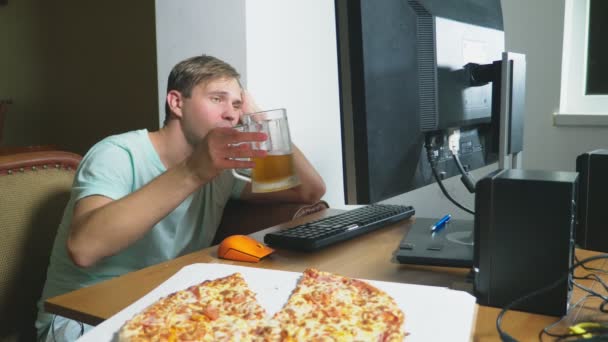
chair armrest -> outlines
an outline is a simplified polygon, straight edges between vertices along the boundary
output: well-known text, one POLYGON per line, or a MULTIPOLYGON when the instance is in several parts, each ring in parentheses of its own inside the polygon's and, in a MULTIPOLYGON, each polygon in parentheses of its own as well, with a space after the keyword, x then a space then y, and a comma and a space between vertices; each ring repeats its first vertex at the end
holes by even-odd
POLYGON ((216 234, 213 244, 218 244, 227 236, 238 234, 247 235, 269 227, 329 208, 329 205, 324 201, 320 201, 314 204, 274 203, 254 203, 237 200, 230 200, 225 207, 222 220, 216 234))

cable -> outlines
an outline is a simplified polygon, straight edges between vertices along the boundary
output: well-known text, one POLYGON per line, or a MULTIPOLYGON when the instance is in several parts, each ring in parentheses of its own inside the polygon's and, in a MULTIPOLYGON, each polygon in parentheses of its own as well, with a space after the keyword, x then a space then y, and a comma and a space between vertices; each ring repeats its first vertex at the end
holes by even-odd
POLYGON ((432 170, 433 175, 443 194, 454 204, 461 209, 473 215, 476 213, 470 209, 466 208, 451 197, 445 188, 437 172, 436 168, 436 164, 433 160, 432 156, 431 143, 430 141, 431 139, 430 135, 426 134, 425 137, 425 142, 424 146, 426 150, 427 158, 432 170))
POLYGON ((575 282, 573 282, 574 286, 578 287, 579 288, 588 293, 589 293, 590 296, 597 297, 601 298, 604 302, 600 307, 601 312, 605 312, 603 308, 605 302, 608 302, 608 297, 597 292, 593 290, 575 282))
MULTIPOLYGON (((539 336, 539 341, 543 342, 542 341, 544 333, 545 334, 551 337, 561 338, 566 337, 572 336, 572 334, 556 334, 549 332, 549 329, 551 329, 558 324, 563 321, 566 316, 564 316, 555 322, 550 324, 550 325, 545 327, 544 329, 540 331, 539 336)), ((569 310, 573 309, 590 297, 592 296, 588 294, 582 298, 570 307, 569 310)))
POLYGON ((608 335, 606 334, 601 334, 603 335, 593 336, 590 338, 579 338, 572 340, 569 341, 573 342, 577 341, 586 342, 604 342, 608 341, 608 335))
POLYGON ((456 153, 452 153, 452 156, 461 174, 461 181, 470 193, 475 193, 475 184, 476 182, 472 175, 467 171, 464 168, 460 160, 457 151, 456 153))
MULTIPOLYGON (((581 265, 582 268, 586 270, 600 273, 607 274, 608 274, 608 271, 602 269, 590 267, 583 265, 581 265)), ((574 256, 575 262, 579 262, 579 260, 577 256, 574 256)))
MULTIPOLYGON (((576 262, 570 267, 566 273, 556 281, 544 287, 527 294, 513 301, 505 306, 501 311, 497 317, 496 325, 498 333, 502 341, 513 342, 518 341, 502 330, 501 326, 503 317, 506 313, 509 310, 513 307, 524 302, 530 298, 551 290, 556 287, 562 282, 567 280, 570 274, 573 274, 575 268, 583 265, 588 262, 601 259, 608 259, 608 254, 602 254, 594 256, 576 262)), ((604 301, 600 306, 600 310, 603 312, 608 312, 608 309, 605 309, 605 305, 608 305, 608 301, 604 301)), ((594 291, 590 290, 595 293, 593 295, 603 298, 606 297, 594 291)), ((577 284, 573 282, 576 287, 577 284)))
MULTIPOLYGON (((588 274, 582 277, 580 276, 573 276, 573 279, 590 280, 594 280, 600 283, 604 289, 604 290, 608 292, 608 285, 605 281, 595 274, 588 274)), ((574 281, 573 284, 575 284, 574 281)))
POLYGON ((596 322, 582 322, 569 327, 570 334, 572 335, 563 337, 557 339, 557 341, 588 341, 592 340, 599 341, 606 340, 608 337, 608 326, 604 324, 596 322))

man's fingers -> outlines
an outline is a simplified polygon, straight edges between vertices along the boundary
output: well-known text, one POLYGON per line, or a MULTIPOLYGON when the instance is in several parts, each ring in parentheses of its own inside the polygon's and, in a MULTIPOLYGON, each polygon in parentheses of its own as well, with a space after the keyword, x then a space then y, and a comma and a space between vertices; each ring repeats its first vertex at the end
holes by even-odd
POLYGON ((266 140, 267 140, 267 134, 260 132, 241 132, 235 131, 235 134, 231 135, 229 143, 235 144, 233 143, 254 142, 262 142, 266 140))
POLYGON ((256 104, 252 96, 248 91, 244 90, 243 90, 241 94, 243 101, 243 112, 246 113, 260 112, 260 107, 256 104))
POLYGON ((267 151, 263 150, 252 149, 249 144, 242 144, 240 145, 233 145, 228 148, 225 153, 227 158, 253 158, 257 157, 262 158, 267 155, 267 151))
POLYGON ((228 165, 226 165, 227 170, 228 169, 245 169, 254 168, 256 164, 252 161, 240 160, 229 160, 228 165))
POLYGON ((214 129, 210 135, 211 139, 219 142, 220 140, 222 144, 235 144, 247 142, 261 142, 266 141, 268 137, 266 133, 258 132, 241 132, 233 128, 223 127, 219 127, 214 129))
POLYGON ((225 127, 217 127, 212 130, 204 140, 199 152, 201 157, 207 156, 207 162, 200 165, 216 170, 235 168, 253 168, 256 164, 251 160, 247 160, 253 158, 262 158, 267 155, 267 151, 252 148, 252 143, 261 142, 265 141, 267 137, 266 133, 254 132, 240 132, 233 128, 225 127))

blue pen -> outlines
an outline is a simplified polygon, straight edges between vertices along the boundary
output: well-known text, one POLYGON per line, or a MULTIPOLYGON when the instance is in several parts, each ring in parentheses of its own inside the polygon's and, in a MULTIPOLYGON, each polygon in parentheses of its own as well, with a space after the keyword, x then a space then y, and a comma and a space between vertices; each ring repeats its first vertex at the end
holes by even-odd
POLYGON ((438 221, 432 226, 430 228, 431 231, 433 232, 437 231, 443 227, 451 218, 451 214, 447 214, 438 221))

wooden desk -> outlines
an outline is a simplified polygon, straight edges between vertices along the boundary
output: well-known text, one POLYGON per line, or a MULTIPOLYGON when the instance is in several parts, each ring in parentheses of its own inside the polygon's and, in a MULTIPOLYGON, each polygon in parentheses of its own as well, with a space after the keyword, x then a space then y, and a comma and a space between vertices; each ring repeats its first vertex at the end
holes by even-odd
MULTIPOLYGON (((112 316, 150 291, 174 274, 184 266, 194 263, 219 263, 300 272, 309 267, 316 267, 320 269, 353 277, 414 284, 441 286, 460 289, 471 286, 464 281, 469 269, 402 265, 392 261, 392 255, 404 234, 409 230, 412 220, 407 220, 366 235, 325 249, 315 253, 303 253, 279 250, 259 263, 255 264, 225 260, 217 258, 217 247, 215 246, 89 287, 48 299, 45 303, 45 309, 49 312, 95 325, 112 316)), ((555 321, 555 317, 510 311, 503 320, 503 328, 514 337, 522 341, 538 340, 537 335, 540 330, 555 321)), ((474 341, 499 341, 495 326, 499 309, 479 306, 473 338, 474 341)), ((330 209, 314 214, 252 234, 253 238, 263 241, 264 234, 318 218, 338 213, 337 210, 330 209)), ((582 306, 583 310, 574 310, 568 317, 568 322, 597 313, 597 302, 582 306)), ((595 267, 604 267, 606 263, 602 260, 589 265, 595 267)), ((593 252, 582 251, 578 257, 591 256, 593 252)), ((589 281, 588 286, 594 286, 589 281)))

